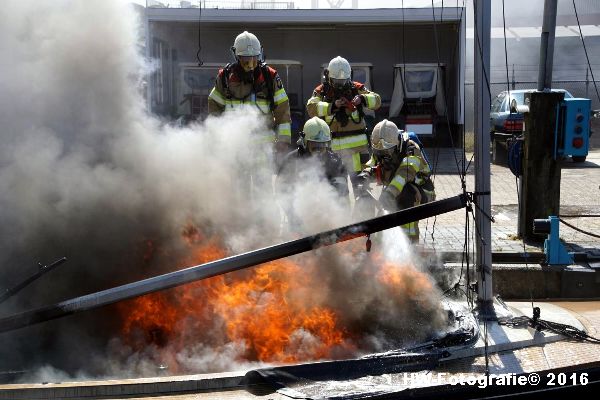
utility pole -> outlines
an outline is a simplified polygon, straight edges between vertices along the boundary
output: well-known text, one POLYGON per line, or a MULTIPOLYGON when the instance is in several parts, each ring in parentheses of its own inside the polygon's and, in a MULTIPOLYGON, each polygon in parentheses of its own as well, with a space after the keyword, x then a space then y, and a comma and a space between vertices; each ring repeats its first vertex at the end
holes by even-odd
POLYGON ((533 234, 533 220, 537 218, 546 218, 550 215, 558 215, 560 202, 560 184, 561 172, 559 164, 553 159, 554 149, 554 134, 556 127, 557 104, 564 98, 564 94, 551 92, 554 43, 556 20, 557 0, 545 0, 543 26, 541 40, 538 82, 538 91, 531 94, 529 112, 525 117, 524 153, 522 183, 522 190, 519 214, 519 231, 523 240, 537 242, 544 238, 533 234))
POLYGON ((475 0, 474 5, 476 34, 474 48, 475 61, 474 65, 475 141, 475 180, 476 202, 477 206, 475 210, 476 228, 480 240, 477 240, 476 257, 478 288, 478 306, 481 314, 487 314, 492 307, 493 291, 492 284, 491 230, 491 220, 490 177, 491 173, 490 168, 490 94, 488 85, 490 66, 491 5, 489 0, 475 0))
POLYGON ((552 85, 553 58, 555 37, 557 6, 557 0, 545 0, 542 33, 540 47, 540 57, 538 79, 538 91, 544 91, 544 89, 551 89, 552 85))

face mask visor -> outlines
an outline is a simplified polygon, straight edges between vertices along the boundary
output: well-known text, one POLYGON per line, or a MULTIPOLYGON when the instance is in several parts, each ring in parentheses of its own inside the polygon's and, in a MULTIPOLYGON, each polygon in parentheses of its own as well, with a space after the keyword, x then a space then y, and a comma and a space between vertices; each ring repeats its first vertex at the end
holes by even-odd
POLYGON ((307 141, 307 150, 312 154, 325 153, 330 146, 330 142, 323 142, 307 141))
POLYGON ((240 65, 246 73, 254 70, 258 65, 258 56, 238 56, 240 65))
POLYGON ((349 79, 342 79, 330 78, 331 84, 335 89, 343 89, 346 87, 348 87, 350 82, 349 79))
POLYGON ((392 160, 394 154, 395 146, 390 148, 385 149, 381 149, 373 148, 373 154, 377 160, 385 164, 389 164, 393 161, 392 160))

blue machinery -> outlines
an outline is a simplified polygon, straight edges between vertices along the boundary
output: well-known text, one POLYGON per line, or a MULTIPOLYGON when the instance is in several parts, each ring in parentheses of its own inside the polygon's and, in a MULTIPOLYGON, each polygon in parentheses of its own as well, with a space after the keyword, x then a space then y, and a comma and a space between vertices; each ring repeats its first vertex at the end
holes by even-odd
MULTIPOLYGON (((584 161, 588 154, 589 148, 590 125, 591 109, 591 100, 582 98, 566 98, 557 105, 556 121, 554 135, 554 147, 553 158, 556 160, 570 155, 576 163, 584 161)), ((521 136, 507 140, 508 157, 508 164, 511 171, 515 176, 520 177, 522 173, 523 143, 524 138, 521 136)))
POLYGON ((554 136, 554 159, 566 156, 572 156, 576 162, 578 158, 584 158, 588 155, 590 127, 591 103, 591 99, 575 98, 566 98, 558 104, 554 136))
POLYGON ((546 256, 546 263, 549 265, 569 265, 574 263, 574 253, 567 251, 565 247, 561 242, 559 236, 559 217, 550 215, 548 219, 534 219, 533 228, 534 233, 539 234, 548 234, 547 238, 544 242, 544 252, 546 256))

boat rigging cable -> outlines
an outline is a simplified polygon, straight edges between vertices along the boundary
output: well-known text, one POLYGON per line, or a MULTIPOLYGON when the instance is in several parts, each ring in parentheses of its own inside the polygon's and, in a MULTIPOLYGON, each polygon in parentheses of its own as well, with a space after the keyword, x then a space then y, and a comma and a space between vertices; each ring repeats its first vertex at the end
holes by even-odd
POLYGON ((559 221, 565 225, 579 232, 596 238, 600 238, 600 235, 595 234, 581 229, 567 222, 561 218, 559 218, 559 221))
MULTIPOLYGON (((454 285, 443 293, 446 295, 453 291, 460 291, 465 294, 468 303, 472 311, 474 306, 473 297, 468 288, 471 286, 470 279, 470 263, 469 252, 472 251, 469 247, 469 243, 474 243, 473 237, 468 234, 474 235, 475 231, 470 230, 469 212, 473 213, 472 203, 480 211, 482 211, 476 203, 477 193, 466 193, 466 175, 468 168, 466 163, 465 133, 463 129, 462 158, 462 170, 461 170, 454 147, 455 146, 449 121, 446 90, 446 85, 443 85, 444 103, 446 111, 445 115, 446 123, 455 161, 460 178, 462 191, 469 196, 469 203, 465 209, 465 233, 463 247, 460 276, 454 285), (466 277, 467 281, 466 286, 467 290, 461 289, 461 283, 465 266, 466 262, 466 277)), ((432 12, 435 44, 438 70, 440 69, 441 65, 437 27, 437 20, 435 14, 435 8, 433 0, 432 1, 432 12)), ((439 164, 437 160, 439 157, 439 138, 436 134, 436 160, 433 173, 435 177, 436 169, 439 164)), ((451 59, 455 59, 460 42, 460 34, 457 39, 451 59)), ((463 24, 463 14, 465 7, 464 1, 461 9, 460 20, 463 24)), ((434 216, 432 239, 434 236, 436 218, 434 216)), ((444 6, 442 1, 442 14, 443 16, 444 6)), ((492 219, 484 213, 486 217, 492 219)))
MULTIPOLYGON (((509 101, 510 99, 510 84, 509 79, 508 62, 507 47, 506 30, 505 7, 505 2, 506 1, 502 0, 502 7, 503 27, 504 49, 505 62, 506 72, 506 76, 507 92, 509 95, 509 101)), ((509 107, 509 112, 512 113, 513 111, 512 107, 509 107)))
MULTIPOLYGON (((406 56, 405 45, 405 17, 404 4, 404 0, 402 0, 402 5, 401 3, 402 11, 402 61, 403 65, 402 78, 402 89, 404 97, 405 99, 406 97, 406 90, 405 86, 406 72, 406 59, 405 54, 406 56)), ((437 164, 437 159, 436 162, 437 164)))
MULTIPOLYGON (((432 12, 434 35, 434 39, 436 52, 438 73, 438 81, 439 79, 439 71, 441 66, 438 35, 437 28, 437 22, 435 14, 434 0, 431 1, 432 7, 432 12)), ((446 84, 444 83, 442 86, 442 90, 444 97, 445 119, 448 131, 450 141, 452 150, 454 147, 454 142, 448 114, 448 108, 446 84)), ((462 186, 464 191, 466 187, 465 172, 460 170, 460 167, 456 152, 453 151, 454 158, 461 181, 462 186)), ((444 6, 442 0, 442 8, 441 12, 443 15, 444 6)), ((463 159, 465 158, 463 152, 463 159)))
POLYGON ((591 74, 592 79, 599 102, 600 100, 600 95, 598 89, 591 66, 587 50, 585 43, 584 37, 582 33, 581 27, 575 3, 575 0, 572 0, 573 5, 576 18, 578 26, 579 32, 586 58, 589 70, 591 74))
MULTIPOLYGON (((456 155, 455 148, 454 139, 450 125, 450 118, 448 115, 448 94, 446 82, 444 80, 442 87, 442 93, 444 97, 444 111, 446 123, 446 127, 448 134, 456 168, 460 177, 462 192, 466 194, 466 181, 465 156, 464 137, 465 133, 463 128, 462 165, 463 167, 461 172, 460 163, 456 155)), ((441 64, 440 55, 440 50, 437 26, 438 23, 435 16, 435 9, 433 0, 431 2, 431 8, 433 20, 433 33, 436 53, 438 80, 440 79, 441 64)), ((439 138, 437 134, 435 137, 437 153, 436 154, 436 159, 439 159, 439 138)), ((432 239, 434 238, 435 226, 438 217, 434 217, 433 222, 433 226, 431 235, 432 239)), ((452 58, 453 60, 456 55, 456 50, 458 47, 458 40, 460 40, 460 34, 454 47, 452 58)), ((444 16, 444 2, 442 1, 441 15, 444 16)), ((460 20, 462 24, 462 14, 464 10, 464 2, 462 11, 461 9, 460 20)), ((426 229, 427 232, 428 225, 426 229)))
MULTIPOLYGON (((462 161, 463 167, 461 172, 460 164, 455 151, 454 152, 455 146, 454 142, 448 114, 447 87, 446 82, 443 82, 442 89, 442 93, 444 97, 444 106, 446 126, 451 145, 452 152, 461 182, 462 193, 466 193, 466 170, 464 164, 465 163, 464 130, 463 131, 463 142, 462 161)), ((432 13, 435 45, 437 61, 437 67, 438 81, 441 68, 441 64, 437 26, 437 21, 435 11, 434 1, 432 0, 432 13)), ((436 170, 439 163, 439 135, 435 134, 436 152, 434 157, 435 162, 432 181, 433 181, 435 185, 436 170)), ((434 243, 436 241, 434 236, 437 217, 434 217, 431 236, 434 243)), ((460 34, 454 48, 452 59, 457 55, 456 51, 460 37, 460 34)), ((444 12, 444 3, 442 0, 441 5, 441 16, 444 12)), ((429 226, 427 221, 425 236, 426 237, 429 226)), ((461 24, 462 22, 462 13, 464 9, 464 3, 461 12, 461 24)), ((405 52, 403 48, 403 56, 405 52)), ((433 122, 435 125, 435 120, 433 122)))
MULTIPOLYGON (((525 315, 516 317, 498 319, 498 324, 516 328, 528 326, 539 331, 545 330, 553 332, 574 340, 582 341, 586 341, 591 343, 600 344, 600 339, 591 336, 584 331, 569 325, 561 324, 556 322, 539 319, 541 313, 539 307, 534 306, 532 290, 530 283, 529 288, 533 317, 529 317, 525 315)), ((502 0, 502 12, 504 32, 504 42, 507 84, 508 101, 510 101, 510 88, 509 84, 506 28, 504 0, 502 0)), ((521 206, 521 197, 522 191, 519 190, 519 183, 517 174, 515 174, 518 204, 519 210, 521 206)), ((559 218, 559 221, 572 228, 586 234, 600 238, 600 236, 579 229, 559 218)), ((525 257, 525 261, 528 278, 530 282, 532 281, 531 274, 531 270, 527 262, 527 257, 525 257)), ((523 251, 526 256, 528 254, 526 248, 524 240, 523 243, 523 251)), ((573 218, 578 216, 569 216, 573 218)))
MULTIPOLYGON (((402 9, 402 62, 403 66, 402 71, 402 86, 403 98, 406 99, 406 65, 406 56, 405 35, 406 37, 405 28, 405 19, 404 0, 403 0, 401 5, 402 9)), ((433 168, 432 175, 432 181, 435 186, 435 181, 437 168, 439 164, 439 148, 437 145, 437 136, 436 138, 436 146, 434 146, 433 168)), ((435 229, 436 217, 434 217, 434 222, 433 224, 431 236, 433 244, 433 247, 435 247, 435 229)), ((429 220, 426 220, 426 226, 424 236, 426 242, 428 228, 429 230, 429 220)))
MULTIPOLYGON (((522 192, 519 188, 519 178, 522 168, 520 168, 522 160, 521 154, 523 143, 515 139, 514 144, 510 146, 509 153, 509 167, 515 176, 515 185, 517 194, 518 210, 521 210, 521 200, 522 192)), ((507 95, 508 106, 511 114, 512 112, 512 107, 510 107, 511 96, 510 95, 510 84, 508 68, 508 57, 506 31, 505 2, 506 1, 502 0, 503 35, 504 40, 505 62, 506 73, 507 95)), ((530 283, 528 286, 532 311, 533 313, 535 309, 533 299, 532 286, 531 282, 533 281, 531 274, 531 270, 527 261, 528 252, 527 251, 525 242, 523 239, 522 243, 527 276, 530 283)))
MULTIPOLYGON (((587 49, 581 27, 575 2, 575 0, 572 0, 573 5, 576 18, 578 26, 579 33, 582 43, 587 62, 588 68, 591 74, 593 84, 599 101, 600 101, 600 94, 598 90, 597 84, 593 74, 593 70, 592 70, 588 54, 587 49)), ((600 236, 596 234, 583 230, 574 226, 559 218, 559 221, 573 229, 580 232, 585 234, 596 238, 600 238, 600 236)), ((577 217, 585 217, 583 214, 577 217)), ((599 217, 595 215, 590 217, 599 217)), ((567 217, 566 215, 562 217, 567 217)))
MULTIPOLYGON (((461 181, 461 185, 463 193, 469 196, 469 200, 466 208, 465 219, 465 242, 463 248, 463 262, 459 279, 452 289, 459 290, 461 281, 465 257, 467 264, 467 291, 462 291, 468 294, 470 287, 470 279, 468 254, 469 226, 469 212, 471 214, 477 238, 484 248, 489 244, 485 242, 479 231, 477 224, 474 210, 472 205, 486 218, 494 223, 494 219, 480 208, 477 202, 478 195, 490 195, 489 191, 488 193, 466 192, 466 178, 467 166, 465 166, 466 159, 465 134, 463 129, 463 150, 462 155, 463 169, 460 171, 459 163, 454 150, 453 153, 461 181)), ((488 322, 486 318, 483 318, 484 330, 483 338, 484 342, 485 365, 486 376, 490 375, 489 366, 488 327, 488 322)), ((439 72, 441 64, 440 60, 439 47, 434 1, 432 0, 432 6, 434 34, 438 69, 439 72)), ((449 121, 447 106, 446 86, 444 84, 443 88, 446 113, 446 121, 451 143, 452 149, 454 149, 454 144, 449 121)), ((484 282, 485 277, 483 268, 481 268, 481 279, 484 290, 484 298, 486 295, 486 290, 484 282)), ((467 301, 470 305, 473 313, 473 295, 471 292, 471 296, 467 295, 467 301)), ((484 74, 488 93, 490 93, 490 88, 487 74, 484 69, 484 74)), ((481 44, 477 36, 477 43, 479 47, 480 58, 483 59, 481 44)), ((475 31, 477 35, 477 23, 475 17, 475 31)), ((442 15, 443 13, 443 1, 442 3, 442 15)), ((478 154, 481 158, 482 153, 478 154)), ((474 3, 474 10, 476 8, 474 3)))
MULTIPOLYGON (((460 275, 455 284, 445 291, 442 295, 447 296, 453 292, 460 292, 464 294, 471 311, 474 309, 474 303, 473 292, 468 288, 471 288, 470 255, 475 253, 475 235, 476 231, 471 229, 470 224, 470 217, 469 213, 473 211, 471 204, 474 204, 475 195, 469 194, 469 203, 465 209, 465 231, 461 263, 460 275), (466 266, 466 290, 461 288, 461 284, 465 268, 466 266)), ((461 182, 463 193, 466 193, 466 174, 473 158, 466 164, 465 132, 463 128, 462 159, 462 172, 454 151, 454 155, 461 182)), ((435 15, 434 5, 432 1, 435 40, 438 69, 441 64, 440 60, 437 30, 437 22, 435 15)), ((433 174, 435 179, 436 170, 438 165, 439 153, 439 137, 436 135, 436 148, 434 169, 433 174)), ((460 42, 460 35, 458 35, 451 58, 453 61, 457 55, 460 42)), ((463 15, 465 8, 465 2, 463 1, 460 16, 460 23, 463 23, 463 15)), ((446 86, 443 86, 446 111, 447 105, 446 86)), ((434 235, 436 218, 434 217, 433 231, 431 235, 434 242, 435 240, 434 235)), ((449 129, 450 139, 454 148, 453 138, 449 129)), ((447 111, 446 116, 447 125, 449 128, 449 121, 447 111)), ((463 85, 463 102, 465 91, 463 85)), ((442 15, 443 13, 443 1, 442 3, 442 15)), ((456 6, 458 9, 458 0, 456 6)), ((481 211, 477 205, 475 206, 481 211)), ((426 233, 428 228, 427 224, 426 233)))
POLYGON ((555 322, 540 319, 540 311, 539 307, 534 307, 533 317, 521 316, 509 318, 500 318, 497 322, 501 325, 518 328, 528 326, 537 330, 540 331, 544 330, 553 332, 574 340, 583 341, 596 344, 600 344, 600 339, 589 335, 584 331, 569 325, 562 324, 555 322))

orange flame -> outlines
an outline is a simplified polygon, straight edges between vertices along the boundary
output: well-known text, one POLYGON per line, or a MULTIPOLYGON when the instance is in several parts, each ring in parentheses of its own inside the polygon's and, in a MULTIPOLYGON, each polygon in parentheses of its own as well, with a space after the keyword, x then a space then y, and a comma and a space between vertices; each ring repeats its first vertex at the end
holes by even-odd
MULTIPOLYGON (((291 260, 278 260, 247 271, 241 271, 196 282, 164 292, 154 293, 125 302, 117 306, 123 318, 122 332, 125 341, 134 348, 141 349, 151 343, 161 348, 167 345, 176 351, 199 342, 215 340, 206 336, 214 333, 219 321, 223 321, 221 334, 224 342, 230 341, 242 343, 246 350, 244 356, 245 360, 271 362, 294 362, 332 357, 332 351, 353 350, 346 332, 338 326, 335 313, 332 309, 312 304, 305 290, 312 284, 310 276, 291 260)), ((190 264, 201 264, 228 256, 217 238, 205 239, 203 234, 194 227, 185 227, 182 237, 191 248, 190 264)))
MULTIPOLYGON (((163 292, 151 294, 117 305, 123 319, 122 332, 124 341, 137 351, 152 345, 161 350, 161 362, 168 362, 170 372, 178 371, 176 356, 181 350, 200 344, 217 347, 230 343, 240 344, 239 361, 253 361, 287 363, 346 357, 356 354, 365 326, 359 321, 346 319, 342 311, 322 303, 326 283, 320 281, 316 263, 300 266, 291 258, 275 261, 250 269, 214 277, 163 292)), ((427 319, 438 306, 428 299, 428 295, 435 287, 430 277, 410 265, 402 266, 387 262, 378 253, 369 253, 368 268, 363 268, 354 278, 370 280, 377 285, 375 294, 392 306, 395 317, 402 317, 402 310, 420 310, 427 319)), ((181 261, 187 265, 201 264, 228 256, 218 236, 208 237, 194 226, 187 226, 181 234, 189 255, 181 261)), ((363 242, 355 241, 340 245, 344 253, 355 258, 364 252, 363 242)), ((377 324, 393 324, 382 314, 377 324)), ((404 328, 396 326, 398 332, 402 333, 404 328)))
POLYGON ((379 281, 395 290, 404 293, 409 298, 414 298, 423 293, 430 293, 434 288, 433 283, 429 277, 416 269, 412 265, 408 265, 403 268, 398 268, 398 265, 387 262, 383 262, 377 276, 379 281))
POLYGON ((251 357, 263 361, 292 362, 301 361, 296 351, 293 336, 304 331, 313 339, 308 350, 304 347, 303 352, 313 359, 322 359, 330 356, 330 351, 336 346, 345 346, 346 334, 337 327, 335 313, 330 309, 303 303, 289 301, 289 293, 302 289, 303 283, 294 278, 300 275, 300 267, 288 260, 281 260, 263 265, 255 270, 253 276, 249 279, 234 283, 223 289, 215 305, 218 313, 225 319, 227 336, 232 340, 245 341, 251 357))

